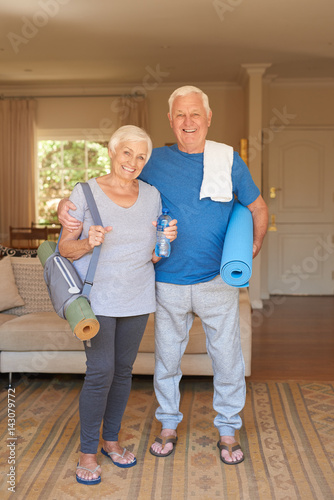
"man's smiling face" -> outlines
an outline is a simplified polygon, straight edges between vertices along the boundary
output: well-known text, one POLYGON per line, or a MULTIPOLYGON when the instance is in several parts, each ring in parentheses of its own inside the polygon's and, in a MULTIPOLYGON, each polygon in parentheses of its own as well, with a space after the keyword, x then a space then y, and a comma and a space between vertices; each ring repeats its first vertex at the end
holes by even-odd
POLYGON ((201 95, 197 93, 192 93, 185 96, 179 96, 175 98, 172 108, 172 113, 167 115, 176 138, 179 150, 190 154, 203 152, 208 129, 211 122, 212 112, 210 111, 208 116, 204 107, 201 95))

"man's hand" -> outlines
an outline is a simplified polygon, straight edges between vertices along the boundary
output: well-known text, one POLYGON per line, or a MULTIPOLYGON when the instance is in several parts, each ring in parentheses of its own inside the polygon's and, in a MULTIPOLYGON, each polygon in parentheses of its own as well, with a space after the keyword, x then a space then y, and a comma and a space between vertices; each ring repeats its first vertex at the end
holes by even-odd
POLYGON ((253 222, 253 259, 257 256, 260 251, 263 241, 265 235, 267 231, 268 223, 268 209, 266 204, 261 195, 252 203, 248 207, 252 214, 253 222))
POLYGON ((58 209, 58 217, 59 221, 65 229, 66 229, 70 232, 77 231, 80 226, 80 221, 71 216, 68 212, 70 210, 76 210, 76 207, 67 197, 59 202, 58 209))
MULTIPOLYGON (((177 236, 177 221, 178 220, 174 219, 170 221, 168 227, 164 228, 164 234, 171 242, 175 240, 177 236)), ((156 228, 157 226, 157 221, 153 221, 152 223, 156 228)))
MULTIPOLYGON (((175 240, 177 236, 177 221, 178 220, 174 219, 169 222, 169 226, 164 229, 164 233, 165 235, 171 242, 175 240)), ((152 261, 155 265, 158 261, 162 258, 157 256, 156 257, 155 250, 153 250, 152 255, 152 261)), ((152 223, 156 228, 157 226, 157 221, 153 221, 152 223)))

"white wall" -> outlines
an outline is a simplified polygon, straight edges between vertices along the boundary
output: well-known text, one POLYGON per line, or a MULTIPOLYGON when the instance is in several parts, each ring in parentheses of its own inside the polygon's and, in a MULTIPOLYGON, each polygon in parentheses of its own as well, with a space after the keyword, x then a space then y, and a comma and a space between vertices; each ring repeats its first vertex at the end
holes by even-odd
MULTIPOLYGON (((83 129, 88 135, 91 133, 96 134, 99 129, 103 135, 109 135, 118 122, 112 104, 114 99, 101 97, 94 98, 85 97, 81 98, 38 98, 37 127, 40 130, 83 129)), ((213 118, 209 133, 208 139, 224 142, 239 150, 239 141, 245 135, 244 95, 240 86, 216 88, 202 86, 202 89, 208 94, 213 114, 213 118)), ((169 124, 167 116, 168 110, 168 98, 176 87, 171 85, 170 87, 160 87, 153 91, 148 92, 148 99, 150 132, 154 145, 158 147, 162 146, 167 142, 174 142, 174 136, 169 124)))
POLYGON ((83 130, 85 136, 88 140, 92 136, 97 138, 101 133, 101 141, 105 136, 109 137, 112 131, 117 125, 117 119, 116 114, 112 109, 113 98, 106 98, 102 97, 92 98, 87 97, 79 98, 68 98, 59 97, 55 98, 37 98, 38 103, 37 110, 37 130, 50 130, 54 131, 65 130, 83 130))
POLYGON ((286 106, 288 112, 297 115, 291 122, 292 125, 314 125, 318 126, 325 125, 334 125, 334 85, 325 83, 313 84, 299 83, 289 84, 271 85, 269 95, 268 107, 269 112, 274 108, 281 110, 286 106))

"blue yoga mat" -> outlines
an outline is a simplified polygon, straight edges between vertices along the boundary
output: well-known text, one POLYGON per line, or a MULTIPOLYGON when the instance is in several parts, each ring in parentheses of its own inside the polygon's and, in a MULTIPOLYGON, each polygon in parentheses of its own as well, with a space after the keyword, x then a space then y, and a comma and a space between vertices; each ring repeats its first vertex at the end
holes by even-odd
POLYGON ((221 262, 220 273, 223 280, 229 285, 240 288, 248 286, 252 271, 253 235, 253 222, 251 213, 248 208, 242 205, 238 202, 235 202, 232 211, 225 238, 221 262))

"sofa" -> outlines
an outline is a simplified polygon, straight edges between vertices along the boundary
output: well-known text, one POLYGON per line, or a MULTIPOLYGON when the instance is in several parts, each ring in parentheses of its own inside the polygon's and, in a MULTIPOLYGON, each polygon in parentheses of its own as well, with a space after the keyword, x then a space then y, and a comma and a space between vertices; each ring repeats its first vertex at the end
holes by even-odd
MULTIPOLYGON (((16 251, 4 251, 2 246, 3 257, 0 261, 0 272, 2 280, 0 299, 0 372, 9 374, 10 383, 13 373, 73 373, 78 374, 85 373, 85 356, 83 343, 74 336, 67 321, 62 319, 54 312, 43 277, 43 267, 33 251, 21 252, 19 258, 16 251)), ((205 336, 199 317, 195 317, 190 333, 190 339, 182 361, 181 369, 184 375, 212 375, 212 366, 206 351, 205 336)), ((154 315, 151 313, 133 369, 134 374, 152 375, 154 371, 154 315)), ((240 305, 240 318, 242 350, 245 362, 246 376, 251 374, 251 308, 247 288, 239 289, 240 305)))

